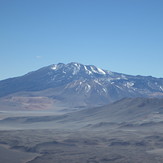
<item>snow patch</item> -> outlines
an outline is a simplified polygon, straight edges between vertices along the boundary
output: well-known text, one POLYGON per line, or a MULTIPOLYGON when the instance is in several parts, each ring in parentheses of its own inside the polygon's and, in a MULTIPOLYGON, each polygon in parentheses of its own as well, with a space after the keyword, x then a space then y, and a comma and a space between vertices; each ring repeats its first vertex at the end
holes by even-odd
POLYGON ((91 88, 91 87, 88 83, 85 87, 86 92, 89 92, 91 88))
POLYGON ((98 73, 99 72, 95 70, 94 67, 90 66, 92 67, 90 67, 91 69, 94 73, 98 73))
POLYGON ((80 71, 78 69, 74 69, 72 73, 74 75, 78 73, 80 71))
POLYGON ((92 72, 90 70, 89 71, 85 65, 84 68, 85 69, 87 74, 92 74, 92 72))
POLYGON ((105 75, 106 74, 102 69, 93 67, 94 66, 90 66, 90 67, 92 71, 92 72, 100 74, 104 74, 105 75))
POLYGON ((102 69, 98 68, 96 69, 98 70, 100 74, 104 74, 105 75, 106 74, 102 69))
POLYGON ((74 65, 79 69, 80 69, 80 64, 75 63, 74 65))
POLYGON ((102 90, 106 93, 107 93, 107 89, 106 88, 102 88, 102 90))
POLYGON ((72 72, 73 75, 77 74, 80 70, 80 65, 76 63, 74 63, 73 70, 73 74, 72 72))
POLYGON ((132 82, 126 82, 128 83, 124 84, 127 88, 132 88, 130 87, 134 86, 134 83, 132 82))
POLYGON ((163 87, 161 86, 160 87, 160 88, 163 92, 163 87))
POLYGON ((122 87, 121 87, 117 85, 115 85, 116 87, 122 90, 122 87))
POLYGON ((56 70, 57 69, 57 65, 53 65, 51 68, 52 70, 56 70))
POLYGON ((98 84, 98 85, 102 85, 98 80, 94 80, 94 82, 98 84))

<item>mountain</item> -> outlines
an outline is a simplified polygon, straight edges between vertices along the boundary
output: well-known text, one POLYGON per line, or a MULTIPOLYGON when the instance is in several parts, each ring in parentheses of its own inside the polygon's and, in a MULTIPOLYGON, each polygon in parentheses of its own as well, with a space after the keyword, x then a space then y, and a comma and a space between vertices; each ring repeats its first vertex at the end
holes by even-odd
POLYGON ((99 106, 107 104, 126 97, 155 97, 159 98, 163 97, 163 78, 156 78, 149 76, 137 76, 127 75, 106 70, 101 69, 96 67, 92 65, 85 65, 73 62, 66 64, 60 63, 51 65, 29 73, 23 76, 8 79, 0 81, 0 102, 1 110, 16 109, 20 110, 25 109, 31 110, 36 109, 55 109, 59 107, 63 107, 80 108, 99 106))
POLYGON ((104 125, 104 126, 110 123, 116 123, 126 125, 126 124, 145 125, 149 123, 163 123, 163 99, 155 98, 124 98, 122 99, 107 105, 94 108, 90 108, 86 109, 73 113, 69 114, 69 116, 68 117, 64 117, 63 119, 68 122, 72 121, 73 122, 74 120, 82 122, 87 122, 87 124, 95 124, 96 127, 99 127, 96 125, 104 125))

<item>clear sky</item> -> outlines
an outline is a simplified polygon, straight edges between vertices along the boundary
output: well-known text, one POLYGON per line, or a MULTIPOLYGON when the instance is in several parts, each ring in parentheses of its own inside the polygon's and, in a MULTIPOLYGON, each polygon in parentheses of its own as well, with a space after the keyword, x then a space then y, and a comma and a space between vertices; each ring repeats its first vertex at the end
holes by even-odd
POLYGON ((11 77, 19 76, 47 65, 54 64, 61 62, 66 63, 73 62, 77 62, 89 65, 94 65, 107 70, 129 74, 138 75, 151 75, 157 77, 163 77, 163 0, 0 0, 0 71, 1 69, 0 80, 11 77))

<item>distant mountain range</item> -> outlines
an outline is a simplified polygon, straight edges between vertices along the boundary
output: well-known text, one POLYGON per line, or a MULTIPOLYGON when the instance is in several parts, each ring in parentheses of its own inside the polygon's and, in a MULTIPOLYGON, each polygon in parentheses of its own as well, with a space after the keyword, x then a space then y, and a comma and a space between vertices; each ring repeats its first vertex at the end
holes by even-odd
POLYGON ((68 108, 80 108, 100 106, 105 105, 123 98, 132 97, 163 98, 163 78, 157 78, 149 76, 137 76, 127 75, 97 68, 96 66, 90 65, 85 65, 73 62, 72 63, 64 64, 62 63, 51 65, 29 73, 23 76, 8 79, 0 81, 0 110, 33 110, 56 109, 59 107, 68 108))

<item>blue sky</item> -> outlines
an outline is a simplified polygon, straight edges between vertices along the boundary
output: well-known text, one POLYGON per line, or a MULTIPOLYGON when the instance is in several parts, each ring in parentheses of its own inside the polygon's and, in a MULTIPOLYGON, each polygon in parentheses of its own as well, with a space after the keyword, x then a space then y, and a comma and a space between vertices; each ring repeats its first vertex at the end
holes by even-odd
POLYGON ((163 77, 162 67, 163 63, 163 0, 0 0, 0 67, 1 71, 0 76, 0 80, 11 77, 19 76, 47 65, 63 62, 63 63, 76 62, 87 64, 95 65, 101 68, 117 72, 136 75, 151 75, 157 77, 163 77))

